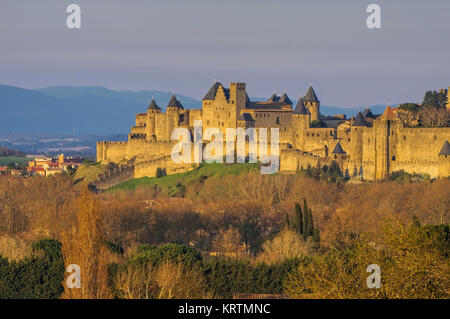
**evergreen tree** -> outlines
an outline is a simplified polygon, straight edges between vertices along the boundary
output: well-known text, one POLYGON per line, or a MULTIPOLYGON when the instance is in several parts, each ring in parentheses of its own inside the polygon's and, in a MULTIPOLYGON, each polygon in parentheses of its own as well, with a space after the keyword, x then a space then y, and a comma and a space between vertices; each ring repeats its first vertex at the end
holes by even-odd
POLYGON ((445 108, 446 106, 446 97, 444 93, 435 91, 427 91, 425 94, 422 104, 422 106, 429 107, 445 108))
POLYGON ((313 234, 313 222, 312 211, 310 208, 308 211, 308 217, 307 232, 307 236, 312 236, 313 234))
POLYGON ((308 231, 309 217, 310 217, 308 213, 308 208, 307 204, 306 199, 304 199, 303 206, 303 211, 305 212, 304 217, 302 228, 302 232, 304 240, 306 241, 308 235, 308 231))
POLYGON ((313 231, 313 235, 312 237, 314 242, 317 243, 320 241, 320 233, 318 229, 314 229, 313 231))
POLYGON ((425 94, 424 98, 423 99, 422 106, 428 106, 432 105, 432 91, 427 91, 425 94))
POLYGON ((303 215, 301 207, 299 203, 295 203, 294 218, 294 223, 293 227, 296 232, 300 234, 304 233, 303 232, 303 215))
POLYGON ((286 227, 291 228, 290 219, 289 220, 289 215, 290 214, 286 213, 285 218, 285 225, 286 227))

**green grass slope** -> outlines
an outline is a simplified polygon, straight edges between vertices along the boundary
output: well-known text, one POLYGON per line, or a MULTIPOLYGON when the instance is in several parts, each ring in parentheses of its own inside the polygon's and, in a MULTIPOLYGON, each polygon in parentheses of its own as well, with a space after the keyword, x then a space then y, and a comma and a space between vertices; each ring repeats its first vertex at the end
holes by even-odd
POLYGON ((203 163, 197 168, 188 172, 164 176, 159 178, 155 177, 145 177, 129 180, 114 186, 108 190, 111 192, 128 191, 134 190, 138 187, 147 187, 158 188, 165 192, 171 196, 176 195, 181 190, 188 187, 189 185, 197 183, 203 179, 210 178, 219 178, 229 174, 238 175, 259 169, 258 164, 245 163, 243 164, 225 164, 217 163, 207 164, 203 163))
POLYGON ((105 165, 103 165, 99 163, 92 163, 94 164, 82 165, 78 167, 76 172, 75 173, 72 177, 75 184, 81 187, 85 186, 89 183, 95 180, 100 174, 104 172, 106 168, 105 165))

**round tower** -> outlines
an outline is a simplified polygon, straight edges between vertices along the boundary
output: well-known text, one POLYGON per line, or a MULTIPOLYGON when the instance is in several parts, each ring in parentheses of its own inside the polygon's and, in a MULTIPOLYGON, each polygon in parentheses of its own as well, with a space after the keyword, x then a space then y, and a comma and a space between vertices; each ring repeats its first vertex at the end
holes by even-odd
POLYGON ((311 122, 320 120, 320 102, 317 97, 312 86, 310 86, 307 92, 307 93, 303 99, 303 102, 311 115, 311 122))
POLYGON ((147 109, 147 112, 146 134, 147 140, 152 140, 156 141, 156 128, 157 122, 156 120, 157 114, 161 113, 161 109, 157 104, 153 97, 147 109))
POLYGON ((305 105, 302 99, 300 98, 295 109, 292 114, 292 135, 293 147, 299 149, 304 149, 304 131, 310 127, 311 115, 305 105))
POLYGON ((351 160, 358 162, 358 164, 362 161, 363 153, 362 155, 363 149, 363 142, 362 137, 364 128, 369 127, 362 113, 359 111, 353 122, 351 127, 350 136, 350 140, 351 160))
POLYGON ((167 124, 166 129, 167 129, 165 138, 164 139, 168 141, 171 139, 173 129, 178 126, 178 122, 180 121, 180 111, 184 109, 180 102, 175 96, 175 94, 173 94, 168 104, 167 103, 166 114, 167 124))

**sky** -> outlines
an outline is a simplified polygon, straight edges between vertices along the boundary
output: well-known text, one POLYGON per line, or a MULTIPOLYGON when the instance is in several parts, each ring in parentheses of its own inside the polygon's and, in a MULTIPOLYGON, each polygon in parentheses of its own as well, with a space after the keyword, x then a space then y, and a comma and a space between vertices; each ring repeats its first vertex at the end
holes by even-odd
POLYGON ((117 90, 151 90, 174 91, 200 100, 215 80, 227 85, 231 82, 246 82, 249 96, 268 97, 274 92, 286 92, 293 100, 304 94, 312 84, 322 104, 347 107, 406 102, 420 102, 426 90, 450 87, 450 0, 444 0, 341 0, 148 0, 69 0, 0 0, 0 84, 12 85, 28 88, 39 88, 56 85, 101 86, 117 90), (381 29, 368 29, 366 8, 371 2, 381 6, 381 29), (66 7, 73 2, 81 7, 81 29, 68 29, 66 7))

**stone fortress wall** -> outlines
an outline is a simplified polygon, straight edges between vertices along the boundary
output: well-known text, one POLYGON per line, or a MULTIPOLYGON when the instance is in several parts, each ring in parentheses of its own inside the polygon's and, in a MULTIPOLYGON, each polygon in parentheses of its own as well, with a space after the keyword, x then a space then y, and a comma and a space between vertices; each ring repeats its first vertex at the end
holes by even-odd
POLYGON ((227 88, 217 81, 204 96, 201 109, 184 109, 180 102, 173 95, 164 113, 153 99, 148 107, 147 112, 136 115, 136 123, 131 129, 127 142, 97 142, 97 160, 103 163, 123 163, 135 157, 134 177, 155 176, 157 168, 164 169, 167 174, 191 170, 196 165, 190 164, 175 164, 170 157, 173 146, 179 141, 171 141, 171 135, 174 128, 181 127, 189 129, 193 135, 194 120, 202 120, 203 134, 206 129, 216 127, 220 129, 225 139, 227 128, 255 128, 258 134, 260 128, 279 128, 280 156, 280 171, 293 172, 311 165, 327 165, 333 160, 337 161, 346 175, 359 177, 368 180, 382 179, 394 171, 403 170, 410 173, 428 174, 432 177, 450 177, 450 152, 445 145, 450 139, 450 127, 438 128, 405 128, 397 115, 395 109, 388 107, 381 116, 376 116, 367 110, 350 120, 340 117, 333 118, 327 117, 327 123, 335 123, 334 127, 312 127, 324 118, 320 113, 320 102, 311 86, 306 95, 300 98, 295 108, 286 93, 280 96, 274 94, 266 101, 253 103, 247 95, 245 83, 233 83, 227 88))

